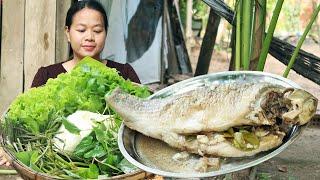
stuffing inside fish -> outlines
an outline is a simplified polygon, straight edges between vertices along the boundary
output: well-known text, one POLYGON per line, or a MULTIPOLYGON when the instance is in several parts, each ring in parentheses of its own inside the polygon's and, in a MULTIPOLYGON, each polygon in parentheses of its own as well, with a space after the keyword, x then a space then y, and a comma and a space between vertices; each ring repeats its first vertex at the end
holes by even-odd
MULTIPOLYGON (((286 88, 268 83, 232 83, 219 85, 200 87, 188 92, 159 99, 144 100, 123 92, 119 89, 115 90, 110 95, 106 96, 106 100, 109 106, 113 108, 122 118, 126 126, 140 132, 145 135, 164 141, 173 147, 202 155, 205 154, 227 157, 237 157, 254 155, 259 152, 271 149, 280 145, 285 134, 280 131, 268 131, 267 135, 258 138, 259 144, 257 147, 249 148, 240 148, 232 141, 235 139, 239 139, 238 132, 234 133, 233 139, 223 138, 217 141, 214 137, 234 127, 249 126, 257 127, 260 126, 277 126, 279 120, 286 124, 305 124, 312 118, 316 110, 317 103, 317 99, 309 93, 300 89, 286 88), (189 135, 196 135, 196 138, 192 140, 187 140, 189 135)), ((249 134, 256 134, 252 130, 249 134)))

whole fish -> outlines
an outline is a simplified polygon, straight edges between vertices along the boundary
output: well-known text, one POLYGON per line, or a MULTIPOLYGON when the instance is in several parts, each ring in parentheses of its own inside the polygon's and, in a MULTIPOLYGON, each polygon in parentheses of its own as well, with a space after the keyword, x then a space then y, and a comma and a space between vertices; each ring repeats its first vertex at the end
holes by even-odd
MULTIPOLYGON (((300 89, 286 88, 268 83, 231 83, 211 86, 201 87, 185 93, 171 96, 159 99, 153 99, 147 100, 138 98, 125 93, 121 89, 117 89, 106 97, 107 104, 117 112, 122 118, 126 126, 143 134, 163 141, 174 147, 182 149, 188 149, 182 138, 189 134, 199 134, 209 132, 222 132, 227 130, 232 127, 237 127, 245 125, 257 126, 266 125, 276 125, 277 120, 281 119, 284 123, 295 124, 304 124, 310 121, 315 113, 317 104, 317 99, 306 91, 300 89)), ((263 151, 279 145, 282 140, 281 135, 273 146, 265 149, 263 151)), ((214 152, 207 152, 207 154, 214 154, 214 152)))

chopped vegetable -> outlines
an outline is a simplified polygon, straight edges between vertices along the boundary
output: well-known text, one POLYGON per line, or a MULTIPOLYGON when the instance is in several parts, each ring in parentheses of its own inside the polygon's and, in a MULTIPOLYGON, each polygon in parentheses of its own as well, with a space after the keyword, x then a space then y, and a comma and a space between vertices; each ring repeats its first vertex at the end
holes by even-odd
POLYGON ((233 143, 235 147, 240 149, 243 150, 251 150, 259 148, 260 142, 258 138, 254 133, 244 130, 240 130, 239 132, 235 132, 234 135, 233 143))

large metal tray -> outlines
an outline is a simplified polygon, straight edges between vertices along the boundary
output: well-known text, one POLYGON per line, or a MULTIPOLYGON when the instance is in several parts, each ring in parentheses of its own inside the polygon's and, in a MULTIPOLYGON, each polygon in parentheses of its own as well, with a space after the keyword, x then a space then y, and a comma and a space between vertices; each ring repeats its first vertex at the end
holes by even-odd
MULTIPOLYGON (((170 157, 167 157, 168 155, 164 155, 163 152, 171 152, 168 154, 173 154, 179 151, 172 148, 160 141, 152 138, 147 137, 136 131, 129 129, 123 123, 119 131, 118 144, 121 152, 127 160, 139 168, 152 173, 168 177, 185 178, 206 177, 210 177, 229 173, 251 167, 263 162, 277 155, 289 146, 301 133, 301 131, 307 126, 293 126, 290 131, 283 140, 283 144, 275 149, 265 152, 260 153, 254 156, 239 158, 232 158, 222 159, 221 168, 218 170, 214 170, 202 173, 198 172, 193 172, 181 170, 172 171, 172 168, 170 164, 166 165, 166 161, 169 161, 170 157)), ((222 84, 236 82, 252 82, 257 83, 264 82, 268 82, 286 87, 302 88, 300 86, 290 80, 277 75, 261 72, 242 71, 232 72, 224 72, 200 76, 183 81, 182 81, 159 91, 148 98, 152 99, 165 97, 189 91, 202 86, 208 86, 216 84, 222 84)))

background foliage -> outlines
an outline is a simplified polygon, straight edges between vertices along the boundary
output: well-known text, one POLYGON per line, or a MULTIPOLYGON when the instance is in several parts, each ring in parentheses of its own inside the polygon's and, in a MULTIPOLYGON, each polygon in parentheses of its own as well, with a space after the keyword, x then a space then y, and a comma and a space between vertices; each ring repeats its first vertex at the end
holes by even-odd
MULTIPOLYGON (((289 36, 301 36, 316 5, 320 3, 320 0, 307 0, 309 1, 301 0, 285 0, 282 8, 275 32, 274 36, 285 38, 289 36)), ((193 21, 201 19, 202 21, 202 28, 205 28, 207 23, 209 12, 209 7, 201 0, 193 0, 193 21)), ((318 17, 311 30, 308 36, 315 40, 315 41, 320 40, 320 18, 318 17)), ((267 6, 266 29, 267 29, 277 0, 267 0, 267 6)), ((186 11, 186 0, 179 0, 179 8, 181 21, 183 26, 185 27, 186 11)), ((234 10, 235 2, 236 0, 224 0, 234 10)), ((227 24, 225 24, 226 28, 230 29, 227 24)), ((196 22, 192 24, 195 26, 196 22)))

